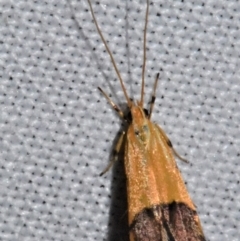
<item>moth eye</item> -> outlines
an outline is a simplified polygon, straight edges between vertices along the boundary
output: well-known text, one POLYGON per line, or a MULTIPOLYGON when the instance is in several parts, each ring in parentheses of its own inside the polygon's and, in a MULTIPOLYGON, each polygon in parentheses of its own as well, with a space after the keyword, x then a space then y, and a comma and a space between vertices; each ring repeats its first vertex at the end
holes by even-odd
POLYGON ((143 110, 146 117, 147 116, 148 118, 149 114, 148 110, 144 108, 143 110))
POLYGON ((126 116, 127 121, 131 122, 132 120, 132 115, 130 111, 129 111, 126 116))

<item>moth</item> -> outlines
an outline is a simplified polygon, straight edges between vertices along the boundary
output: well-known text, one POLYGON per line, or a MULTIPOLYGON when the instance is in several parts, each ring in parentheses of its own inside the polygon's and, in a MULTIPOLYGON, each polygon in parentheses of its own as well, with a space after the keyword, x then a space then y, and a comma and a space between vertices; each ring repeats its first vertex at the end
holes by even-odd
POLYGON ((109 170, 113 163, 116 159, 121 148, 124 144, 124 162, 127 181, 128 210, 129 234, 130 241, 205 241, 205 239, 197 212, 195 206, 190 197, 175 161, 174 156, 186 161, 178 155, 164 131, 156 124, 151 121, 151 117, 154 105, 159 74, 156 75, 150 106, 148 110, 144 108, 144 94, 145 76, 146 54, 146 38, 149 8, 149 0, 147 1, 143 42, 143 61, 142 72, 141 95, 140 100, 136 101, 131 100, 128 95, 122 78, 108 45, 98 25, 90 0, 88 0, 92 17, 102 41, 109 55, 121 85, 127 104, 130 113, 126 116, 123 111, 117 106, 103 90, 99 86, 99 89, 119 116, 128 126, 127 131, 122 133, 116 146, 113 159, 102 174, 109 170))

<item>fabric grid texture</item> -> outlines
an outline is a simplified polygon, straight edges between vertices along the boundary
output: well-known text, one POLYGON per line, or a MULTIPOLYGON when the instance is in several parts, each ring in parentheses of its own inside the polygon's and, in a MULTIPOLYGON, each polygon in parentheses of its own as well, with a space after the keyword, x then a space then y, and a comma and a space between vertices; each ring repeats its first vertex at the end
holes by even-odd
MULTIPOLYGON (((53 240, 64 241, 89 240, 126 241, 128 236, 126 220, 126 187, 122 157, 104 177, 99 177, 99 173, 105 168, 109 161, 111 151, 121 129, 121 121, 96 87, 101 86, 121 108, 125 108, 125 100, 118 80, 109 57, 94 26, 87 1, 67 0, 32 1, 26 0, 0 0, 0 7, 0 224, 0 240, 9 241, 22 240, 26 241, 53 240)), ((165 131, 178 152, 189 160, 191 164, 186 164, 176 159, 191 196, 197 208, 207 240, 216 241, 240 241, 240 109, 239 105, 240 87, 240 2, 224 0, 192 0, 173 1, 155 0, 151 1, 147 34, 146 94, 145 102, 149 102, 156 73, 160 71, 160 78, 152 120, 159 124, 165 131)), ((113 54, 131 97, 139 100, 143 49, 142 44, 146 1, 92 0, 93 7, 99 24, 113 54)))

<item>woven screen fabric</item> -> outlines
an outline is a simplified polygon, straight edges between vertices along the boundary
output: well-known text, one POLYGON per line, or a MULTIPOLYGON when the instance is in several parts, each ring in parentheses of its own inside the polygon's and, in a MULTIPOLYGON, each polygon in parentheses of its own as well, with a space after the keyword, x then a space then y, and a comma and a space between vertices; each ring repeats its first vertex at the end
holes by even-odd
MULTIPOLYGON (((68 241, 92 241, 96 240, 117 241, 128 241, 126 186, 122 156, 109 172, 99 178, 99 173, 104 170, 110 159, 110 154, 122 128, 122 122, 96 87, 101 86, 122 109, 126 107, 125 99, 112 64, 92 20, 87 0, 35 0, 0 0, 0 223, 0 241, 34 241, 45 240, 68 241)), ((207 240, 214 241, 239 241, 240 233, 240 60, 240 2, 224 0, 189 0, 175 1, 153 0, 150 6, 147 34, 146 92, 145 103, 149 102, 156 74, 161 73, 152 120, 157 123, 164 129, 178 153, 188 159, 190 164, 184 163, 176 159, 190 194, 197 208, 207 240)), ((143 48, 143 33, 146 5, 146 1, 103 0, 99 1, 91 0, 99 24, 112 52, 129 94, 134 99, 138 101, 140 94, 143 48)))

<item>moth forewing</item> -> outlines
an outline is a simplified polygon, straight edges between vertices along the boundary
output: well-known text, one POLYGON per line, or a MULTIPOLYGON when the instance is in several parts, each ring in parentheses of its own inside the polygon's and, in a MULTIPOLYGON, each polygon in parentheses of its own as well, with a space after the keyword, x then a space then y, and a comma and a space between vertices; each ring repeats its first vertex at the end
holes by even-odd
MULTIPOLYGON (((167 143, 166 137, 158 126, 149 121, 145 127, 138 119, 139 126, 135 124, 130 125, 127 134, 125 157, 125 167, 127 178, 129 225, 131 229, 131 240, 138 240, 142 241, 149 240, 153 241, 162 240, 166 241, 171 240, 192 240, 201 241, 205 240, 195 206, 192 201, 187 191, 186 187, 179 171, 176 165, 173 154, 167 143), (141 133, 140 129, 145 130, 141 133)), ((135 123, 133 116, 133 123, 135 123)))

